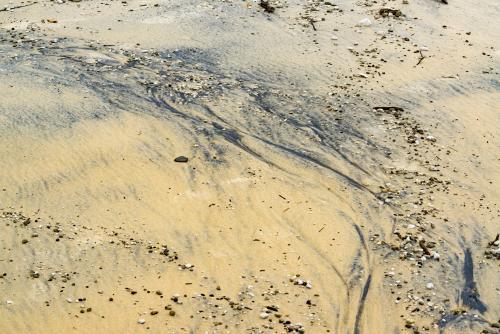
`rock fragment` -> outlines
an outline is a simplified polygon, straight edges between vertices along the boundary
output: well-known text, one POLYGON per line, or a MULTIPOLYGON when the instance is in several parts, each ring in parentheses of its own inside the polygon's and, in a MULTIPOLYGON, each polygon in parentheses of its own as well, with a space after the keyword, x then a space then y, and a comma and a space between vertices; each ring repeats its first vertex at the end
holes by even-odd
POLYGON ((183 163, 187 163, 189 159, 187 157, 183 156, 179 156, 175 158, 174 161, 174 162, 183 163))

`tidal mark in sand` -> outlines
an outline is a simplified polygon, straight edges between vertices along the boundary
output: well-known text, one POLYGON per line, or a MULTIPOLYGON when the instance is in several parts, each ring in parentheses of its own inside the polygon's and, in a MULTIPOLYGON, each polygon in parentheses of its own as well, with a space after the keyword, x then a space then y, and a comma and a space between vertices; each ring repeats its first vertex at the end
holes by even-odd
POLYGON ((463 269, 464 281, 464 285, 463 289, 461 293, 461 299, 463 304, 471 309, 476 310, 483 314, 487 309, 486 305, 481 301, 478 289, 475 281, 474 280, 474 268, 471 250, 467 248, 464 251, 464 265, 463 269))

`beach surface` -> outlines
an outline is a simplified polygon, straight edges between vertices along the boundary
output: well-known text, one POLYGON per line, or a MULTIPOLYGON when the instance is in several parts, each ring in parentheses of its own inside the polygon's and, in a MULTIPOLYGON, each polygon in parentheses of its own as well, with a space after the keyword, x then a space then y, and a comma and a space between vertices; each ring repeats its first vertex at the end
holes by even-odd
POLYGON ((0 333, 499 333, 500 324, 500 24, 500 3, 494 0, 310 1, 172 0, 0 1, 0 333))

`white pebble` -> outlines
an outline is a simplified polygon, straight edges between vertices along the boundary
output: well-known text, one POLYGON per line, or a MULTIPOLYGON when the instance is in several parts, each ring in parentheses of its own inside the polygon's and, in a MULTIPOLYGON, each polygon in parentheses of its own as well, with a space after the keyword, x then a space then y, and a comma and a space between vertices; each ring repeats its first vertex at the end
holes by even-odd
POLYGON ((261 319, 265 319, 269 317, 269 314, 265 312, 261 312, 263 313, 259 313, 261 314, 259 315, 261 319))
POLYGON ((368 18, 364 18, 360 20, 356 25, 356 26, 361 27, 368 27, 372 25, 372 23, 370 19, 368 18))

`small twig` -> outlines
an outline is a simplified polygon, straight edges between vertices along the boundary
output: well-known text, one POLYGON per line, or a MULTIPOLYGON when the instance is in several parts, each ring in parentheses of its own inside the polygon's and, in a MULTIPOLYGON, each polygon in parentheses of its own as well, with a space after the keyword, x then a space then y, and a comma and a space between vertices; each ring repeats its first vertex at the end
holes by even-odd
POLYGON ((490 246, 493 246, 500 238, 500 234, 497 234, 495 239, 487 244, 490 246))
POLYGON ((318 31, 317 30, 314 23, 315 21, 312 19, 309 20, 309 21, 311 25, 312 26, 314 31, 318 31))
POLYGON ((323 225, 319 231, 317 232, 321 232, 326 226, 327 225, 323 225))
POLYGON ((30 6, 38 3, 39 2, 34 2, 32 3, 21 5, 16 6, 12 7, 7 7, 0 9, 0 12, 9 11, 16 9, 17 9, 30 6))
POLYGON ((422 53, 422 51, 419 51, 420 55, 421 55, 416 65, 417 66, 426 58, 422 53))

